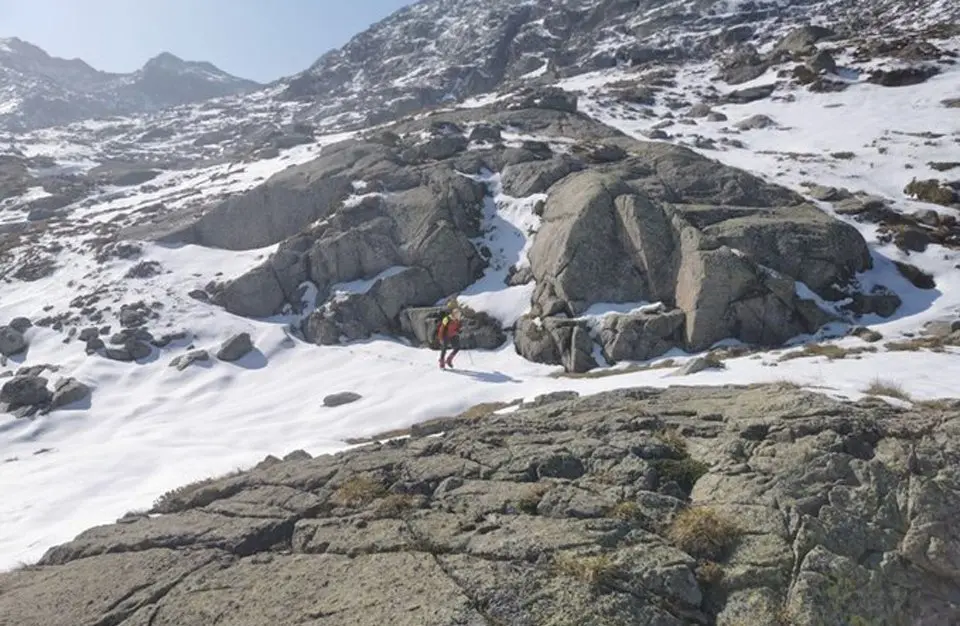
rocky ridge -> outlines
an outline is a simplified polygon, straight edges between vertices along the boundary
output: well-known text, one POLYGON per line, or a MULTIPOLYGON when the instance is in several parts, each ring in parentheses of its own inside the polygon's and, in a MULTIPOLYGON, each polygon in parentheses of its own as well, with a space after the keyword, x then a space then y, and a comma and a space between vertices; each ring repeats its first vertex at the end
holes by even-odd
MULTIPOLYGON (((731 84, 741 84, 759 77, 773 66, 814 57, 819 40, 850 40, 859 49, 861 61, 881 60, 888 55, 923 64, 912 68, 875 68, 870 79, 882 84, 901 84, 923 80, 938 71, 932 63, 941 57, 936 47, 918 47, 912 36, 891 41, 891 33, 902 36, 913 30, 952 33, 960 11, 951 2, 918 2, 841 0, 825 2, 819 0, 761 1, 745 3, 705 0, 623 2, 619 0, 546 0, 531 3, 512 0, 451 2, 440 0, 418 3, 399 11, 351 40, 342 48, 324 55, 311 68, 287 81, 281 97, 311 105, 301 114, 305 119, 323 118, 344 128, 360 128, 432 107, 443 106, 491 92, 509 93, 521 86, 549 84, 568 77, 604 69, 656 67, 719 60, 719 78, 731 84), (805 26, 813 15, 817 24, 802 34, 783 40, 790 27, 805 26)), ((827 53, 795 73, 806 82, 833 83, 834 59, 827 53)))
POLYGON ((308 622, 320 624, 660 624, 872 624, 898 626, 948 624, 960 619, 958 537, 951 529, 960 509, 956 472, 958 407, 949 401, 896 409, 876 397, 847 403, 787 385, 713 388, 628 389, 586 397, 564 392, 505 408, 479 406, 468 415, 421 424, 406 438, 315 458, 301 451, 265 460, 252 470, 183 487, 162 497, 150 511, 130 513, 115 524, 93 528, 48 552, 39 563, 0 576, 0 622, 25 626, 91 623, 175 625, 221 622, 241 625, 308 622))

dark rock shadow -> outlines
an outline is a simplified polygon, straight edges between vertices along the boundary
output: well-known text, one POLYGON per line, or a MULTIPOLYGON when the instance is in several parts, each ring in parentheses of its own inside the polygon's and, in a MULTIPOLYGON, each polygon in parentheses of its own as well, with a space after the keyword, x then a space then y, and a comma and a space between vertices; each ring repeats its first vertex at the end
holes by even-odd
POLYGON ((866 274, 877 284, 881 284, 889 288, 901 298, 902 304, 892 316, 885 318, 875 314, 863 315, 858 322, 863 325, 885 324, 913 316, 928 310, 944 294, 939 288, 927 289, 921 289, 912 284, 907 278, 902 275, 891 259, 876 251, 871 250, 874 268, 866 274))
POLYGON ((249 370, 257 370, 265 368, 268 365, 269 361, 264 353, 256 347, 253 350, 238 360, 236 361, 226 363, 249 370))
POLYGON ((499 371, 487 372, 459 369, 446 370, 451 373, 460 375, 475 379, 481 382, 497 384, 504 383, 520 383, 523 382, 499 371))
POLYGON ((143 365, 151 363, 158 361, 161 355, 161 350, 151 345, 151 354, 141 359, 137 359, 134 361, 136 364, 143 365))
POLYGON ((29 351, 29 346, 28 349, 16 354, 6 357, 8 367, 13 365, 15 370, 24 364, 29 351))
POLYGON ((84 411, 89 410, 92 406, 92 392, 91 394, 82 399, 66 405, 56 408, 53 412, 70 411, 68 412, 79 411, 84 411))

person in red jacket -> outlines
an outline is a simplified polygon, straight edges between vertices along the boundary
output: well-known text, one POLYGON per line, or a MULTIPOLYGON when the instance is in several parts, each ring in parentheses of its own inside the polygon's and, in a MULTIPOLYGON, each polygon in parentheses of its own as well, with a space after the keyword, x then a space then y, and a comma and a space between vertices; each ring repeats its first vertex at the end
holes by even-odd
POLYGON ((459 333, 461 327, 462 315, 460 309, 455 309, 448 315, 444 315, 438 328, 437 335, 441 348, 440 359, 439 364, 441 369, 453 367, 453 359, 460 350, 459 333), (447 349, 452 349, 448 357, 447 354, 447 349))

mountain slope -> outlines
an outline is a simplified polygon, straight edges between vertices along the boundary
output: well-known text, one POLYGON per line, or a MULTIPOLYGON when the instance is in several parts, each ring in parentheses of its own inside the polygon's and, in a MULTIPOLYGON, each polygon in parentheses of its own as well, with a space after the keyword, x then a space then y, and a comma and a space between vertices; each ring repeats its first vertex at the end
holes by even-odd
POLYGON ((735 51, 742 43, 761 48, 777 40, 789 26, 810 21, 836 28, 838 37, 849 38, 890 27, 919 29, 925 24, 954 24, 960 17, 960 8, 945 0, 908 6, 894 0, 872 0, 867 11, 860 0, 557 0, 425 0, 398 12, 350 40, 343 48, 324 55, 308 70, 288 81, 283 98, 314 102, 310 117, 342 116, 342 123, 360 127, 429 107, 492 91, 546 82, 600 69, 708 59, 715 55, 735 51))
POLYGON ((260 86, 256 83, 229 75, 210 64, 184 61, 169 53, 163 53, 150 60, 139 70, 130 74, 101 73, 80 60, 66 60, 50 56, 39 48, 16 38, 0 39, 0 129, 21 130, 60 125, 87 118, 135 114, 187 103, 252 91, 260 86))
MULTIPOLYGON (((715 19, 696 11, 714 3, 497 3, 488 11, 479 3, 423 3, 419 29, 445 17, 462 27, 457 38, 415 46, 377 26, 378 45, 345 48, 303 75, 329 79, 330 95, 306 91, 304 101, 281 97, 284 86, 132 116, 4 135, 0 167, 0 327, 8 350, 21 336, 26 345, 0 365, 0 377, 16 380, 17 402, 0 416, 0 528, 0 568, 31 560, 91 525, 107 523, 187 481, 252 465, 268 454, 303 448, 314 454, 341 450, 348 441, 472 407, 570 389, 586 394, 625 387, 786 381, 857 399, 868 395, 902 405, 955 396, 960 298, 957 168, 960 32, 949 28, 956 3, 824 3, 718 3, 715 19), (637 207, 641 182, 661 209, 672 197, 676 218, 701 220, 685 234, 703 243, 705 233, 743 241, 724 250, 723 267, 756 268, 729 309, 756 328, 783 302, 811 301, 834 321, 771 350, 726 338, 709 347, 710 359, 686 350, 672 323, 682 317, 651 302, 589 302, 539 289, 564 271, 527 262, 558 200, 578 196, 563 179, 584 164, 628 182, 630 206, 600 201, 582 221, 585 253, 623 249, 618 237, 597 235, 612 216, 637 207), (429 250, 423 265, 441 276, 449 258, 483 259, 484 269, 456 295, 484 318, 485 339, 499 346, 465 351, 453 371, 439 371, 435 353, 406 336, 357 338, 387 316, 380 304, 429 277, 390 254, 429 250), (583 31, 577 59, 603 58, 638 42, 605 27, 642 21, 659 5, 668 17, 641 45, 669 36, 686 57, 605 67, 571 62, 561 72, 525 78, 504 17, 519 11, 528 32, 540 11, 562 6, 577 12, 568 34, 583 31), (838 228, 859 233, 854 274, 844 293, 805 283, 822 257, 798 254, 811 228, 838 228), (496 72, 476 98, 420 116, 458 83, 449 63, 496 72), (199 215, 230 215, 231 207, 252 211, 209 231, 192 230, 200 243, 224 245, 270 233, 262 247, 236 251, 183 242, 199 215), (255 304, 284 307, 274 316, 246 318, 213 303, 225 283, 255 304), (518 354, 521 316, 525 340, 545 337, 532 310, 556 305, 570 310, 541 311, 563 342, 540 341, 541 351, 518 354), (776 208, 790 212, 804 204, 821 212, 776 240, 776 208), (409 106, 416 114, 392 126, 364 126, 397 114, 389 99, 419 91, 431 96, 409 106), (775 184, 788 187, 774 207, 728 206, 775 184), (592 372, 571 375, 563 363, 540 363, 558 343, 592 372), (182 235, 157 241, 131 229, 169 219, 182 235), (328 265, 352 279, 321 286, 289 277, 315 277, 328 265), (752 172, 721 177, 692 153, 752 172), (441 206, 457 229, 414 222, 441 206), (323 398, 347 390, 362 397, 350 405, 326 407, 323 398), (366 84, 364 74, 389 66, 379 49, 397 52, 397 65, 366 84), (922 199, 905 190, 913 179, 938 182, 922 199), (670 172, 675 163, 703 166, 702 178, 670 172), (419 65, 429 70, 411 84, 393 84, 419 65), (248 332, 253 349, 234 361, 242 334, 248 332), (688 52, 716 38, 717 53, 688 52), (769 259, 782 262, 787 277, 770 270, 769 259), (739 305, 758 295, 769 308, 739 305), (806 26, 808 13, 827 26, 806 26), (272 288, 244 293, 243 284, 272 288)), ((613 280, 583 254, 580 285, 603 291, 613 280)), ((77 64, 59 73, 82 84, 89 69, 77 64)), ((406 24, 412 9, 384 22, 406 24)), ((536 254, 551 257, 546 238, 536 254)))

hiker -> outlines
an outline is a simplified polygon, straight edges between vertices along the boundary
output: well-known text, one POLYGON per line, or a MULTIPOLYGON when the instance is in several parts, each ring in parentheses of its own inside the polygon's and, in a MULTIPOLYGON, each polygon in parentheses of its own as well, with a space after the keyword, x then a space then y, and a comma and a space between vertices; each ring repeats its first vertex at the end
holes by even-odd
POLYGON ((460 350, 459 332, 461 327, 462 314, 460 309, 454 309, 451 313, 443 317, 438 328, 437 337, 440 343, 441 349, 439 364, 441 369, 453 367, 453 359, 460 350), (452 348, 452 352, 446 357, 448 348, 452 348))

